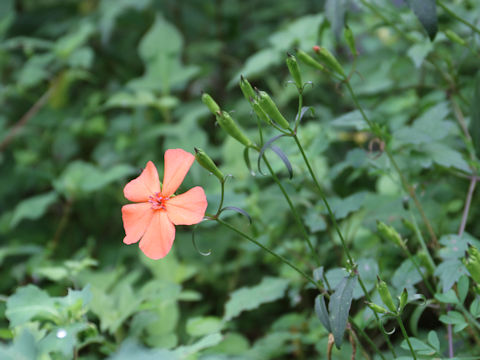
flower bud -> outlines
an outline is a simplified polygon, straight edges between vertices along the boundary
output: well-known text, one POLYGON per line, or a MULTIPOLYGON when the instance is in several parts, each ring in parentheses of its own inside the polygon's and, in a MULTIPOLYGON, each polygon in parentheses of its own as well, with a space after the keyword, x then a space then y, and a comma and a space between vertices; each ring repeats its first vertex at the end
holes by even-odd
POLYGON ((346 75, 343 69, 343 68, 331 52, 324 48, 318 46, 314 46, 314 48, 313 48, 315 52, 324 64, 325 64, 333 70, 335 71, 343 77, 346 78, 346 75))
POLYGON ((202 96, 202 101, 209 109, 212 113, 213 114, 215 115, 221 110, 219 106, 208 93, 203 93, 202 96))
POLYGON ((376 286, 380 296, 383 302, 388 308, 391 312, 396 312, 397 308, 394 303, 393 299, 388 288, 387 284, 377 276, 377 282, 376 286))
POLYGON ((466 41, 454 32, 451 30, 449 29, 445 31, 445 35, 452 41, 457 43, 463 46, 465 46, 467 45, 466 41))
POLYGON ((344 30, 344 37, 351 52, 355 57, 358 54, 356 48, 354 35, 350 27, 346 26, 344 30))
POLYGON ((270 125, 272 124, 272 122, 268 116, 260 106, 257 101, 255 101, 251 103, 253 109, 256 115, 263 121, 270 125))
POLYGON ((463 262, 473 279, 477 284, 480 284, 480 253, 478 249, 474 246, 473 245, 469 245, 469 247, 467 251, 467 258, 462 259, 463 262))
POLYGON ((242 92, 245 98, 250 102, 257 97, 254 90, 248 80, 241 76, 241 79, 239 84, 242 92))
POLYGON ((223 174, 218 168, 213 161, 202 149, 196 148, 195 149, 195 158, 198 163, 204 168, 215 176, 222 182, 223 182, 225 178, 223 174))
POLYGON ((405 242, 402 239, 399 233, 392 227, 380 221, 377 221, 377 229, 380 235, 386 240, 390 241, 404 249, 406 248, 405 242))
POLYGON ((263 91, 258 91, 259 101, 260 106, 268 116, 280 126, 285 129, 289 129, 289 124, 287 120, 282 115, 273 101, 267 93, 263 91))
POLYGON ((318 70, 324 71, 326 70, 324 66, 318 62, 312 57, 305 52, 301 50, 297 50, 296 54, 297 54, 298 59, 307 65, 314 68, 318 70))
POLYGON ((228 113, 225 111, 218 111, 216 114, 216 118, 219 125, 231 136, 241 143, 246 146, 251 146, 252 142, 250 141, 228 113))
POLYGON ((378 305, 374 303, 370 302, 366 302, 366 303, 374 312, 382 314, 386 314, 390 312, 389 311, 381 306, 378 305))
POLYGON ((398 312, 400 315, 403 311, 403 310, 407 303, 408 299, 408 293, 406 288, 404 288, 400 296, 399 297, 399 303, 398 312))
POLYGON ((302 82, 301 75, 297 61, 295 57, 296 56, 290 55, 292 54, 287 54, 287 56, 286 63, 290 73, 298 89, 302 89, 303 84, 302 82))

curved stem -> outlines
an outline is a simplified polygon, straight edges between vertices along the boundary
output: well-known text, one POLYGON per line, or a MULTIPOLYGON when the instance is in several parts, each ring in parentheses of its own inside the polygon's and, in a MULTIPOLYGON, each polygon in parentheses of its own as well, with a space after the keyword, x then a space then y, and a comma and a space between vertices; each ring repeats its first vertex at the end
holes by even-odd
POLYGON ((244 238, 248 240, 258 246, 284 263, 290 267, 315 286, 319 291, 323 293, 324 291, 314 279, 301 270, 296 266, 284 257, 276 253, 275 252, 251 237, 235 227, 224 221, 219 218, 215 218, 216 221, 221 224, 240 235, 244 238))
MULTIPOLYGON (((405 190, 410 196, 414 202, 430 235, 431 240, 433 247, 438 247, 438 241, 432 226, 425 213, 422 206, 417 197, 414 189, 408 182, 389 150, 386 147, 384 151, 385 152, 395 170, 398 174, 405 190)), ((373 122, 370 120, 359 103, 356 95, 353 90, 349 81, 346 81, 345 83, 355 105, 360 112, 364 120, 368 125, 373 132, 375 129, 373 122)))
POLYGON ((480 34, 480 29, 478 28, 474 25, 457 15, 447 7, 446 6, 442 1, 438 0, 437 1, 438 5, 447 13, 458 21, 462 23, 478 34, 480 34))
POLYGON ((221 197, 218 208, 216 214, 216 216, 218 216, 223 205, 224 199, 225 180, 225 177, 221 182, 220 180, 221 186, 221 197))

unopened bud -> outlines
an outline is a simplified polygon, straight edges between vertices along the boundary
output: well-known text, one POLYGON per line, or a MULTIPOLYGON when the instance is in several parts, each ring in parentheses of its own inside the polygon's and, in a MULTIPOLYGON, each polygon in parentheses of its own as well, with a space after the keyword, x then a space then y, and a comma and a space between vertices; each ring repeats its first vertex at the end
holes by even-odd
POLYGON ((394 303, 393 299, 386 283, 377 276, 377 282, 376 286, 380 296, 383 302, 388 308, 391 312, 396 312, 397 308, 394 303))
POLYGON ((270 118, 280 126, 285 129, 289 129, 289 124, 287 120, 283 116, 271 98, 267 93, 263 91, 258 92, 259 101, 259 105, 270 118))
POLYGON ((317 46, 314 46, 313 48, 315 52, 323 63, 333 70, 335 71, 343 77, 346 78, 346 75, 343 69, 343 68, 337 60, 330 51, 329 51, 325 48, 317 46))
POLYGON ((407 303, 408 299, 408 293, 406 289, 405 287, 399 297, 399 302, 398 313, 401 314, 407 303))
POLYGON ((297 50, 296 52, 298 59, 307 65, 321 71, 326 71, 325 67, 314 59, 314 58, 309 55, 305 52, 301 50, 297 50))
POLYGON ((208 93, 203 93, 202 96, 202 101, 209 109, 212 113, 213 114, 215 115, 221 110, 219 106, 208 93))
POLYGON ((252 107, 256 115, 263 121, 270 125, 273 123, 265 112, 260 106, 257 101, 254 101, 250 104, 252 104, 252 107))
POLYGON ((204 168, 215 176, 222 182, 223 182, 225 178, 223 174, 218 168, 213 161, 202 149, 196 148, 195 149, 195 158, 198 163, 204 168))
POLYGON ((402 239, 399 233, 392 227, 380 221, 377 221, 377 229, 380 235, 386 240, 390 241, 404 249, 406 248, 405 242, 402 239))
POLYGON ((254 101, 252 100, 256 98, 256 96, 255 92, 248 80, 241 76, 240 82, 239 84, 242 92, 244 96, 249 102, 254 101))
POLYGON ((387 314, 390 312, 387 309, 383 308, 383 307, 371 302, 366 302, 366 303, 374 312, 382 314, 387 314))
POLYGON ((240 128, 226 111, 220 111, 216 113, 216 118, 219 125, 231 136, 241 143, 246 146, 251 146, 252 143, 246 136, 240 128))
POLYGON ((477 284, 480 284, 480 253, 478 249, 474 246, 473 245, 469 245, 469 247, 467 251, 467 258, 462 259, 463 262, 473 279, 477 284))
POLYGON ((445 35, 452 41, 457 43, 463 46, 467 46, 467 42, 454 32, 451 30, 449 29, 445 31, 445 35))
POLYGON ((290 73, 298 89, 301 90, 303 85, 299 68, 296 58, 292 55, 291 54, 287 54, 287 56, 286 63, 290 73))
POLYGON ((349 48, 352 54, 356 57, 357 53, 354 35, 350 27, 346 26, 344 30, 344 37, 349 48))

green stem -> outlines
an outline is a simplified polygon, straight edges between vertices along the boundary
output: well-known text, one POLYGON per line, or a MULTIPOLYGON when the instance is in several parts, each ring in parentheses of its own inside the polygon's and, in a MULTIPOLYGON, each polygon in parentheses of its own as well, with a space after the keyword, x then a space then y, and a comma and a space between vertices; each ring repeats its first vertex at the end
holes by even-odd
POLYGON ((305 239, 311 252, 313 253, 319 265, 321 265, 321 260, 314 248, 311 242, 307 232, 300 217, 289 196, 284 187, 276 175, 267 159, 264 153, 263 158, 265 163, 271 174, 274 181, 279 187, 289 206, 294 216, 295 220, 305 239))
POLYGON ((220 180, 221 186, 221 197, 217 211, 216 215, 218 216, 219 213, 222 208, 224 200, 224 194, 225 182, 226 178, 224 178, 221 182, 220 180))
POLYGON ((433 269, 437 268, 433 260, 424 239, 422 234, 418 226, 418 224, 413 214, 411 213, 410 212, 412 222, 415 232, 415 234, 422 248, 427 255, 427 258, 429 263, 432 267, 433 269))
MULTIPOLYGON (((398 174, 405 190, 410 196, 414 202, 430 235, 432 243, 434 247, 438 247, 438 241, 430 222, 426 216, 422 206, 417 197, 414 189, 408 182, 389 150, 385 147, 384 151, 389 159, 392 165, 398 174)), ((357 97, 351 86, 350 82, 346 81, 345 83, 355 105, 360 112, 364 120, 368 125, 373 132, 375 129, 373 122, 368 118, 363 109, 360 105, 357 97)))
POLYGON ((386 360, 384 356, 375 344, 365 332, 359 326, 354 323, 353 318, 349 317, 349 320, 352 326, 355 330, 356 331, 362 335, 362 336, 369 344, 379 355, 383 360, 386 360))
POLYGON ((396 316, 397 321, 401 329, 402 333, 404 337, 407 342, 414 360, 418 359, 417 358, 410 341, 407 333, 403 324, 403 322, 400 316, 396 316))
POLYGON ((457 15, 447 7, 443 3, 442 1, 438 0, 437 1, 438 5, 447 13, 458 21, 462 23, 478 34, 480 34, 480 29, 478 28, 474 25, 457 15))
POLYGON ((432 286, 426 277, 422 272, 419 266, 414 258, 412 254, 408 249, 409 248, 405 247, 403 248, 406 253, 408 257, 412 263, 423 280, 429 291, 433 296, 435 293, 432 286))
POLYGON ((230 229, 261 248, 281 261, 290 267, 297 272, 309 282, 313 284, 322 294, 324 291, 315 280, 300 269, 284 257, 276 253, 275 252, 251 237, 235 227, 217 217, 215 220, 219 223, 230 229))
MULTIPOLYGON (((341 241, 343 248, 348 260, 350 267, 354 268, 354 261, 346 244, 346 242, 336 220, 335 216, 327 200, 324 192, 312 168, 304 150, 298 138, 296 133, 291 133, 301 153, 305 163, 312 178, 317 188, 321 198, 326 207, 330 217, 333 225, 341 241)), ((396 357, 395 351, 385 330, 377 314, 374 312, 377 324, 380 328, 386 341, 389 348, 394 356, 396 357)), ((365 297, 367 301, 371 302, 370 296, 359 274, 358 275, 358 281, 364 293, 365 297)))

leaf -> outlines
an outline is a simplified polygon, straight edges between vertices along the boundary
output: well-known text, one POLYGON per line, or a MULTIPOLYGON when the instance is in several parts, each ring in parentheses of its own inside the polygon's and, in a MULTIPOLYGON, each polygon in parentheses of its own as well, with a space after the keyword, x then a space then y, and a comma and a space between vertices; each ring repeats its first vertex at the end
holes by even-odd
MULTIPOLYGON (((397 269, 394 274, 392 280, 392 285, 397 288, 401 289, 402 288, 410 288, 414 285, 421 281, 422 281, 422 277, 418 272, 414 264, 410 259, 405 259, 402 263, 397 269)), ((413 257, 418 265, 420 262, 417 257, 413 257)), ((425 272, 421 266, 420 269, 425 272)))
POLYGON ((221 330, 224 324, 220 318, 212 316, 204 316, 206 317, 199 316, 201 317, 196 317, 188 319, 186 326, 186 330, 189 335, 194 336, 202 336, 218 332, 221 330))
POLYGON ((248 212, 240 208, 232 206, 225 206, 227 207, 223 207, 220 211, 220 214, 225 211, 233 211, 238 213, 244 216, 248 219, 249 223, 252 224, 252 219, 248 212))
MULTIPOLYGON (((419 355, 431 355, 435 354, 436 351, 429 345, 418 339, 413 337, 409 337, 409 340, 415 353, 419 355)), ((403 340, 401 344, 401 348, 406 350, 410 350, 410 348, 406 340, 403 340)))
POLYGON ((460 260, 456 259, 450 259, 444 261, 437 266, 435 270, 434 275, 438 276, 442 287, 442 291, 445 292, 451 288, 459 279, 462 275, 467 275, 468 272, 464 265, 460 260))
POLYGON ((107 360, 133 360, 131 359, 140 360, 175 360, 181 358, 173 352, 168 350, 162 349, 148 349, 138 344, 131 339, 127 339, 127 340, 123 342, 118 350, 113 355, 109 356, 107 360))
POLYGON ((7 306, 5 314, 10 322, 10 326, 13 327, 26 323, 36 318, 44 320, 49 320, 58 323, 60 319, 60 314, 55 305, 55 301, 44 291, 35 286, 30 284, 17 290, 14 295, 10 296, 7 301, 7 306))
POLYGON ((3 360, 26 360, 37 359, 38 351, 34 337, 29 330, 25 329, 13 339, 13 343, 10 345, 4 345, 0 343, 0 358, 3 360))
POLYGON ((353 295, 353 291, 357 281, 357 276, 352 276, 344 277, 335 289, 335 291, 332 295, 329 302, 329 322, 334 338, 336 347, 339 349, 343 341, 343 337, 347 322, 353 295))
POLYGON ((458 279, 457 289, 459 297, 460 303, 463 304, 467 296, 469 288, 469 279, 467 275, 463 275, 458 279))
POLYGON ((408 5, 413 11, 422 25, 426 31, 431 41, 433 41, 438 29, 437 20, 436 5, 435 0, 407 0, 408 5))
POLYGON ((54 191, 52 191, 47 193, 28 198, 29 199, 24 200, 17 205, 14 211, 12 219, 10 225, 13 228, 20 222, 24 219, 36 220, 43 216, 48 209, 48 207, 57 201, 59 195, 54 191))
POLYGON ((327 330, 330 334, 332 332, 329 319, 329 315, 325 304, 324 295, 318 295, 315 299, 315 305, 314 307, 316 315, 327 330))
POLYGON ((442 323, 454 325, 454 332, 458 332, 464 329, 468 324, 462 314, 456 311, 450 311, 445 315, 441 315, 439 319, 442 323))
POLYGON ((433 50, 433 46, 431 42, 426 41, 424 42, 415 44, 411 46, 407 53, 408 55, 412 60, 416 68, 420 68, 428 54, 433 50))
POLYGON ((437 334, 435 331, 431 330, 428 334, 428 343, 432 346, 438 351, 440 351, 440 342, 437 334))
POLYGON ((442 294, 435 294, 435 297, 438 301, 449 304, 460 304, 460 303, 454 290, 453 289, 449 289, 448 291, 442 294))
POLYGON ((350 0, 327 0, 325 3, 325 14, 331 25, 334 34, 337 40, 338 40, 342 32, 345 25, 345 19, 350 0))
POLYGON ((280 278, 266 277, 261 281, 261 283, 253 287, 244 287, 231 293, 231 295, 225 306, 225 310, 224 321, 228 321, 238 316, 242 312, 258 308, 261 305, 265 303, 271 302, 283 297, 288 285, 288 280, 280 278))
POLYGON ((172 25, 162 17, 157 15, 155 21, 149 30, 141 40, 139 46, 139 53, 146 64, 161 56, 177 56, 179 55, 183 45, 183 39, 179 31, 172 25))
POLYGON ((480 317, 480 300, 478 297, 474 299, 470 305, 469 310, 472 315, 476 318, 480 317))
POLYGON ((174 354, 179 356, 180 359, 184 359, 190 356, 199 352, 204 349, 215 346, 221 342, 223 338, 220 333, 215 333, 206 336, 201 339, 195 343, 191 345, 186 346, 182 346, 178 348, 174 351, 174 354))
POLYGON ((274 142, 282 137, 287 136, 284 134, 280 134, 268 140, 263 146, 260 151, 258 156, 257 163, 258 170, 263 176, 264 174, 261 169, 261 161, 263 158, 265 151, 270 148, 273 151, 277 154, 284 163, 289 173, 289 177, 292 178, 293 174, 292 169, 292 167, 288 159, 284 153, 277 147, 273 145, 274 142))

